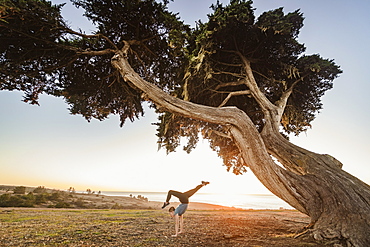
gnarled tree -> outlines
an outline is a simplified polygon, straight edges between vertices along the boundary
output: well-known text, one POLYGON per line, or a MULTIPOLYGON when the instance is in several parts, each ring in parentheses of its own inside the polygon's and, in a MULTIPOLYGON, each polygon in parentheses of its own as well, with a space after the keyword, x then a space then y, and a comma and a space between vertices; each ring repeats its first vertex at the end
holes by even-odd
POLYGON ((251 1, 233 0, 227 6, 217 3, 212 6, 213 12, 206 23, 199 23, 195 30, 188 27, 166 8, 168 1, 158 2, 153 0, 131 1, 73 0, 74 5, 84 8, 86 17, 96 25, 96 31, 91 35, 71 30, 60 15, 61 5, 55 6, 45 0, 2 0, 0 8, 0 90, 21 90, 25 92, 24 100, 36 105, 39 93, 44 93, 65 98, 73 114, 81 114, 88 120, 92 118, 103 120, 110 114, 120 114, 122 125, 128 117, 132 121, 143 113, 142 102, 151 101, 159 114, 158 130, 159 144, 170 152, 178 146, 180 137, 186 137, 189 143, 183 148, 189 152, 196 146, 199 134, 210 141, 211 148, 222 157, 227 168, 237 174, 249 167, 259 180, 273 193, 300 211, 312 217, 305 233, 311 234, 318 240, 329 239, 352 246, 369 246, 370 240, 370 190, 368 185, 341 169, 342 164, 330 155, 318 154, 296 146, 289 142, 287 134, 304 132, 322 107, 321 96, 332 87, 333 80, 342 72, 333 60, 324 59, 317 55, 304 55, 305 47, 296 40, 303 23, 303 15, 298 11, 285 14, 282 8, 266 12, 256 19, 253 10, 251 1))

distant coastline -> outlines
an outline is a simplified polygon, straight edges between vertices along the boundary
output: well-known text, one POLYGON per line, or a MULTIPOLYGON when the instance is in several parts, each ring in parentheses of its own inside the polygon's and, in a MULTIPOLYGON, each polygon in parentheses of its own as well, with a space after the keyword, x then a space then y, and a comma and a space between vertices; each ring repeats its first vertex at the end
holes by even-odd
MULTIPOLYGON (((107 195, 100 193, 77 192, 73 191, 52 189, 41 186, 37 187, 6 185, 0 185, 0 203, 6 203, 2 207, 22 207, 45 208, 71 208, 94 209, 161 209, 162 203, 164 202, 154 201, 150 201, 144 196, 137 196, 136 194, 132 196, 122 196, 107 195), (24 193, 18 194, 13 191, 19 187, 24 187, 24 193), (38 196, 42 196, 46 199, 40 203, 35 202, 38 196), (41 187, 45 191, 34 193, 35 190, 39 191, 41 187), (15 201, 19 205, 12 205, 15 201)), ((236 208, 210 204, 206 203, 193 202, 189 207, 190 210, 236 210, 236 208)), ((172 203, 172 205, 177 206, 177 202, 172 203)))
MULTIPOLYGON (((85 191, 75 191, 72 187, 67 190, 51 189, 41 186, 50 197, 54 193, 54 197, 58 195, 60 201, 50 201, 40 204, 34 204, 34 207, 60 207, 64 206, 72 208, 151 208, 149 209, 159 208, 165 199, 167 192, 154 192, 122 191, 92 191, 88 189, 85 191)), ((267 194, 251 194, 229 195, 206 193, 199 193, 192 196, 190 206, 194 206, 195 203, 209 205, 215 205, 226 208, 251 209, 269 209, 273 210, 280 209, 293 209, 293 208, 275 196, 267 194)), ((5 193, 12 194, 14 189, 22 186, 11 185, 0 185, 0 196, 5 193)), ((37 187, 24 186, 25 190, 24 196, 34 191, 37 187)), ((175 207, 177 204, 177 200, 175 199, 170 201, 175 207)), ((215 209, 215 206, 210 207, 215 209)))

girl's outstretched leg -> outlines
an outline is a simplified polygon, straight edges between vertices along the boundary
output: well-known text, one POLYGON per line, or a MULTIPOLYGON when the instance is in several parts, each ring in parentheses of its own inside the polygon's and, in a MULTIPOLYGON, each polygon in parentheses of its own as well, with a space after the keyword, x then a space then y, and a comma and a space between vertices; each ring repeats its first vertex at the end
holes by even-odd
POLYGON ((164 203, 162 207, 162 209, 169 205, 170 204, 169 202, 172 196, 174 196, 180 199, 181 202, 181 200, 184 196, 184 193, 177 191, 171 190, 169 191, 168 192, 167 197, 165 202, 164 203))
POLYGON ((206 185, 210 183, 208 182, 202 181, 201 184, 196 187, 195 188, 183 193, 184 194, 189 198, 190 197, 194 194, 201 188, 206 185))

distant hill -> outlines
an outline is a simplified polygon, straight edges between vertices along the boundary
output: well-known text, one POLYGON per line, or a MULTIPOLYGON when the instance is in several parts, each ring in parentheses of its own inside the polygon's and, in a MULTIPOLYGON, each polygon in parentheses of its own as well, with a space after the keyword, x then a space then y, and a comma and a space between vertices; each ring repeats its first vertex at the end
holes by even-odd
POLYGON ((105 196, 91 191, 84 193, 77 193, 73 191, 44 188, 43 186, 35 187, 8 185, 0 185, 0 207, 26 207, 49 208, 69 208, 114 209, 142 209, 159 208, 161 203, 155 202, 148 202, 147 198, 142 197, 138 198, 134 198, 121 196, 105 196), (24 193, 13 193, 13 191, 20 187, 25 187, 24 193))
MULTIPOLYGON (((7 192, 12 191, 17 187, 18 187, 22 186, 26 188, 26 193, 32 192, 38 187, 32 187, 20 185, 0 185, 0 194, 2 190, 3 191, 7 192)), ((53 192, 54 191, 60 191, 60 190, 45 188, 45 190, 49 193, 53 192)))

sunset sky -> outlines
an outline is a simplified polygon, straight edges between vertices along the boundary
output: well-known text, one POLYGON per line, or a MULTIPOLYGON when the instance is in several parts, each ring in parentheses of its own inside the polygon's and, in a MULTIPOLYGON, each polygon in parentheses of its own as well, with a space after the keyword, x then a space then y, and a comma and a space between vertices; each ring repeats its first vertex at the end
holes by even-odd
MULTIPOLYGON (((156 122, 156 115, 148 108, 144 117, 134 123, 128 122, 120 129, 118 116, 112 116, 104 122, 93 120, 89 123, 80 116, 70 115, 66 105, 62 99, 41 95, 40 106, 29 105, 22 102, 22 93, 2 91, 0 95, 0 184, 12 185, 43 186, 50 188, 67 189, 72 186, 77 190, 126 191, 149 191, 186 190, 196 185, 202 180, 208 180, 212 183, 203 189, 203 193, 244 193, 249 194, 270 193, 257 180, 250 171, 243 175, 237 176, 227 172, 220 158, 209 149, 207 141, 201 141, 197 149, 188 155, 180 149, 175 153, 167 155, 164 150, 157 151, 155 128, 151 123, 156 122)), ((369 162, 370 156, 370 95, 370 69, 369 65, 370 53, 370 33, 368 29, 370 22, 370 1, 358 0, 255 0, 256 16, 265 11, 281 7, 288 13, 300 8, 305 18, 299 41, 306 45, 308 54, 319 53, 322 57, 334 59, 344 72, 334 83, 334 88, 323 97, 324 108, 312 124, 312 129, 296 137, 290 137, 293 143, 318 153, 327 153, 335 157, 344 164, 343 169, 369 184, 370 176, 369 162)), ((210 12, 209 6, 216 1, 196 0, 178 0, 170 4, 170 9, 178 13, 189 24, 194 25, 196 20, 207 21, 206 14, 210 12)), ((74 28, 81 28, 89 32, 92 28, 81 16, 81 12, 68 3, 63 9, 63 15, 74 28)), ((66 1, 55 1, 53 3, 61 3, 66 1)))

